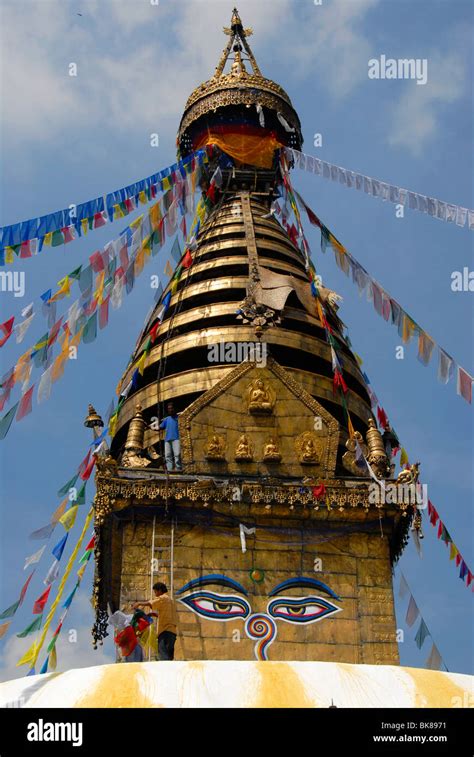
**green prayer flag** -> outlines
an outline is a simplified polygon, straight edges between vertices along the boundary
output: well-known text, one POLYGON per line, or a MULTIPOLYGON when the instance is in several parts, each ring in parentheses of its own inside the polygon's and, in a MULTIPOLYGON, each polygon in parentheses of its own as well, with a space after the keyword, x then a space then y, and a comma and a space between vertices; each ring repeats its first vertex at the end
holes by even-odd
POLYGON ((423 644, 426 637, 430 635, 427 626, 422 618, 419 628, 415 637, 415 641, 418 649, 421 649, 423 644))
POLYGON ((73 476, 71 480, 66 483, 57 493, 58 497, 64 496, 68 493, 71 488, 73 488, 76 482, 79 475, 79 473, 77 473, 73 476))
POLYGON ((97 335, 97 310, 92 315, 87 321, 84 327, 82 338, 83 343, 91 343, 96 339, 97 335))
POLYGON ((20 600, 16 602, 4 611, 0 616, 0 620, 6 619, 14 616, 14 615, 20 604, 20 600))
POLYGON ((57 230, 52 233, 51 247, 59 246, 63 244, 64 244, 64 235, 62 231, 58 230, 57 230))
POLYGON ((93 551, 91 548, 90 550, 88 550, 84 553, 79 562, 80 566, 81 565, 88 561, 93 551))
POLYGON ((85 497, 86 483, 84 483, 80 490, 77 493, 77 497, 75 501, 75 505, 80 505, 85 504, 85 497))
POLYGON ((11 426, 17 410, 19 403, 18 401, 3 417, 0 421, 0 440, 3 440, 6 436, 11 426))
POLYGON ((33 621, 25 630, 17 634, 17 637, 23 638, 40 629, 42 621, 42 615, 41 615, 33 621))
POLYGON ((69 274, 69 278, 75 279, 75 280, 79 279, 82 271, 82 265, 81 265, 69 274))

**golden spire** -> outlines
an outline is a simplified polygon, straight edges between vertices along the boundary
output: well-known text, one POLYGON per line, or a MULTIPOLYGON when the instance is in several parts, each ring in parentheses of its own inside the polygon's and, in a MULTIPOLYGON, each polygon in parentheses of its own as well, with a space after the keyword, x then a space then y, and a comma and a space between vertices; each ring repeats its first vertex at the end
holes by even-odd
POLYGON ((261 73, 246 38, 253 33, 251 28, 244 29, 237 9, 234 8, 232 15, 230 28, 224 27, 223 32, 229 36, 229 40, 223 52, 215 72, 214 78, 219 78, 223 73, 227 61, 232 50, 235 55, 232 67, 232 74, 236 75, 241 74, 246 75, 247 73, 241 55, 243 48, 247 54, 252 66, 253 72, 256 76, 261 76, 261 73))

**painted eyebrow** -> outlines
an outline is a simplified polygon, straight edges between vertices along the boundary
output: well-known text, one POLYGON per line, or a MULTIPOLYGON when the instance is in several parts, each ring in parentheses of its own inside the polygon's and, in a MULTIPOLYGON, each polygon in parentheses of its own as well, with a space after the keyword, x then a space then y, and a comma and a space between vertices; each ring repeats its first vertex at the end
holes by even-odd
POLYGON ((180 594, 188 590, 198 586, 214 585, 223 586, 234 589, 245 595, 248 595, 247 590, 239 583, 221 574, 209 574, 209 575, 198 577, 190 581, 175 593, 180 594))
POLYGON ((325 592, 332 597, 339 600, 341 599, 332 589, 322 582, 312 578, 300 576, 291 578, 277 585, 268 595, 270 597, 274 596, 289 588, 300 588, 309 587, 319 589, 325 592))

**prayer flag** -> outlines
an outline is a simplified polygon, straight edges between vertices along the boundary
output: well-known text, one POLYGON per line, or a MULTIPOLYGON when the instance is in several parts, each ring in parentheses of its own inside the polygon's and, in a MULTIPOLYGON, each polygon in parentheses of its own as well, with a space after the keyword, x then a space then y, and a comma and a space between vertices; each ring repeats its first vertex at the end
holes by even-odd
POLYGON ((2 347, 10 337, 12 333, 15 317, 13 316, 2 324, 0 324, 0 332, 4 335, 0 339, 0 347, 2 347))
POLYGON ((42 555, 46 547, 46 545, 45 545, 32 555, 26 558, 25 561, 24 570, 32 564, 37 564, 41 558, 42 555))
POLYGON ((49 585, 48 587, 35 602, 33 609, 33 614, 42 614, 43 611, 46 604, 52 587, 49 585))
POLYGON ((415 641, 418 649, 421 649, 426 638, 426 637, 430 635, 429 631, 422 617, 419 628, 415 637, 415 641))
POLYGON ((59 561, 55 560, 52 564, 43 582, 46 586, 54 582, 58 578, 59 574, 59 561))
POLYGON ((16 664, 16 666, 20 666, 26 664, 34 663, 36 659, 37 655, 37 642, 35 641, 29 649, 25 653, 16 664))
POLYGON ((0 440, 3 440, 6 436, 11 426, 17 410, 19 403, 18 401, 3 417, 0 421, 0 440))
POLYGON ((69 493, 69 490, 74 487, 75 484, 79 475, 79 470, 72 478, 72 479, 65 484, 58 492, 58 496, 63 496, 69 493))
POLYGON ((11 621, 7 621, 7 622, 1 625, 0 626, 0 640, 5 635, 11 623, 11 621))
POLYGON ((74 505, 59 518, 59 521, 64 527, 68 532, 72 528, 75 522, 77 514, 79 507, 78 505, 74 505))
POLYGON ((435 644, 433 643, 431 651, 426 663, 427 668, 433 670, 440 670, 442 659, 440 654, 435 644))
POLYGON ((7 618, 13 617, 17 610, 20 605, 20 600, 17 600, 17 601, 0 614, 0 620, 3 620, 7 618))
POLYGON ((16 416, 16 420, 19 421, 31 412, 32 408, 32 396, 34 385, 24 393, 20 401, 18 406, 18 410, 16 416))
POLYGON ((461 396, 468 402, 471 404, 472 400, 472 384, 473 378, 461 367, 457 365, 457 394, 461 396))
POLYGON ((400 579, 399 596, 403 599, 409 591, 409 588, 405 578, 403 574, 402 574, 400 579))
POLYGON ((409 627, 413 625, 419 615, 419 611, 415 601, 411 594, 407 611, 406 618, 406 622, 409 627))
POLYGON ((35 531, 30 534, 29 538, 35 540, 48 540, 55 527, 55 524, 49 522, 47 525, 35 531))
POLYGON ((41 628, 42 619, 42 615, 41 615, 33 621, 30 625, 21 632, 15 635, 20 638, 23 638, 33 633, 41 628))

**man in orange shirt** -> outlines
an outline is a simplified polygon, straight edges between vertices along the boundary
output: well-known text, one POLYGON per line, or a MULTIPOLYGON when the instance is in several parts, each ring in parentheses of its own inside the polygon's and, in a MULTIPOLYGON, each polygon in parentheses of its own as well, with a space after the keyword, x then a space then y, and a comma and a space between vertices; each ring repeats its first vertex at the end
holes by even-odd
POLYGON ((153 585, 153 590, 155 597, 151 602, 139 602, 134 605, 134 609, 144 606, 150 607, 154 614, 158 614, 158 651, 160 660, 174 660, 174 649, 177 631, 177 617, 174 602, 170 597, 168 593, 167 587, 164 583, 158 582, 153 585))

